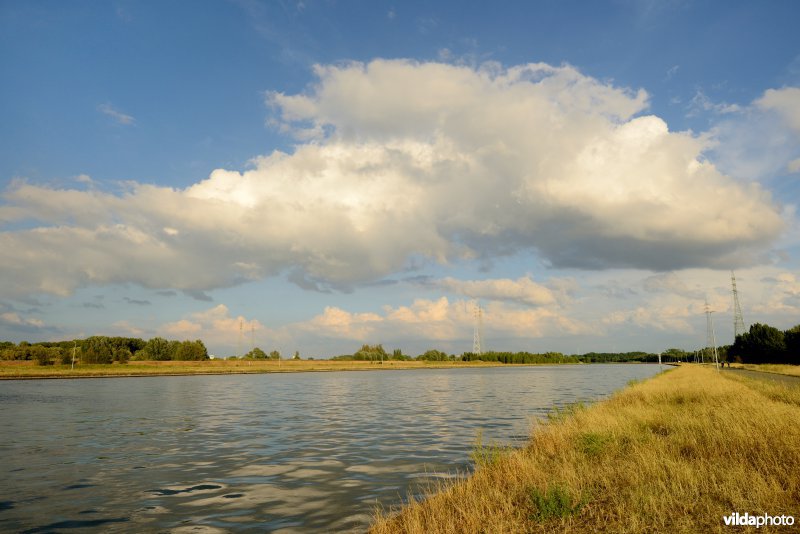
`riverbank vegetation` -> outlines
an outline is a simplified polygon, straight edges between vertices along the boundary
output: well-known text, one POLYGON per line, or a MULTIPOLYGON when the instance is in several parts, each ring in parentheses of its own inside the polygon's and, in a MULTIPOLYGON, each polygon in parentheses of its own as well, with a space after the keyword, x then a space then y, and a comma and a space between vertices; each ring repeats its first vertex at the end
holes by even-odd
MULTIPOLYGON (((10 342, 0 342, 0 361, 36 361, 39 365, 68 364, 125 364, 131 361, 202 361, 211 359, 205 346, 201 340, 189 341, 168 340, 158 337, 146 341, 139 338, 93 336, 81 340, 29 343, 24 341, 17 344, 10 342)), ((416 356, 405 355, 399 348, 388 352, 381 344, 373 345, 365 344, 354 353, 331 357, 331 361, 371 362, 376 363, 394 361, 451 362, 479 362, 503 364, 550 364, 573 363, 658 362, 658 355, 644 352, 604 353, 593 352, 582 355, 566 355, 559 352, 534 353, 528 352, 488 351, 479 353, 465 352, 459 355, 447 353, 437 349, 430 349, 416 356)), ((254 347, 243 355, 224 358, 230 360, 283 360, 282 355, 276 349, 268 353, 258 347, 254 347)), ((299 352, 295 351, 293 360, 301 360, 299 352)))
MULTIPOLYGON (((731 376, 699 365, 685 365, 619 392, 607 400, 589 407, 579 406, 553 415, 548 423, 536 428, 527 447, 514 450, 478 448, 476 471, 467 480, 434 488, 423 501, 380 514, 372 528, 374 534, 398 533, 525 532, 726 532, 723 517, 735 513, 790 515, 800 521, 800 389, 731 376)), ((763 527, 759 531, 772 532, 780 530, 763 527)))
POLYGON ((208 351, 201 340, 189 341, 168 340, 158 337, 145 341, 139 338, 96 336, 92 336, 85 339, 53 342, 28 343, 24 341, 17 344, 9 342, 0 342, 0 360, 31 360, 36 361, 39 365, 68 364, 78 363, 83 364, 99 364, 126 363, 132 360, 143 361, 200 361, 209 359, 208 351))
POLYGON ((505 364, 550 364, 573 363, 609 363, 632 362, 658 362, 658 354, 637 351, 622 353, 600 353, 592 352, 581 355, 567 355, 557 352, 534 353, 523 351, 518 352, 502 351, 484 351, 479 354, 472 352, 465 352, 459 355, 451 354, 435 349, 430 349, 415 357, 404 355, 401 350, 396 349, 390 353, 385 350, 382 345, 371 345, 365 344, 352 355, 333 356, 332 360, 341 361, 403 361, 458 362, 483 362, 505 364))

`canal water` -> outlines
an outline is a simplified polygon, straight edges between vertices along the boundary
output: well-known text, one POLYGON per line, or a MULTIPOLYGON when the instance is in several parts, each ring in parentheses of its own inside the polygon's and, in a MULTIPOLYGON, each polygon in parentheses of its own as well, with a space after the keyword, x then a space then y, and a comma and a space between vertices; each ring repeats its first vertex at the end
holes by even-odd
POLYGON ((0 532, 318 532, 365 531, 376 506, 391 507, 437 480, 462 476, 470 470, 470 453, 479 435, 484 443, 523 445, 533 424, 555 407, 605 397, 631 380, 656 375, 659 366, 639 364, 585 365, 277 374, 12 381, 0 381, 0 532))

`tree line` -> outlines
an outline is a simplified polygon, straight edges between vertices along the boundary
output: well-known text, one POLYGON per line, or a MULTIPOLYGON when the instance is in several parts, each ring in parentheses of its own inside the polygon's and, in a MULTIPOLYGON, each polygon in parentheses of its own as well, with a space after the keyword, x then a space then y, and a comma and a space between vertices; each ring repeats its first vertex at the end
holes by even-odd
POLYGON ((168 340, 157 336, 147 341, 139 338, 99 336, 92 336, 85 339, 53 342, 29 343, 25 341, 15 344, 11 342, 0 342, 0 360, 34 360, 41 365, 50 365, 55 363, 68 364, 72 363, 99 364, 126 363, 131 360, 180 361, 197 361, 209 359, 208 351, 201 340, 185 341, 168 340))
MULTIPOLYGON (((156 337, 146 341, 140 338, 99 336, 94 336, 83 339, 53 342, 27 343, 0 342, 0 360, 33 360, 42 365, 79 363, 96 364, 126 363, 133 360, 178 361, 197 361, 209 359, 208 351, 201 340, 177 341, 156 337)), ((374 345, 364 344, 356 352, 331 358, 337 360, 382 362, 387 361, 478 361, 511 364, 653 362, 658 361, 658 354, 638 351, 619 353, 591 352, 580 355, 566 355, 559 352, 533 353, 525 352, 489 351, 478 354, 467 351, 457 356, 432 348, 414 357, 403 354, 399 348, 388 353, 381 344, 374 345)), ((745 333, 738 336, 733 345, 717 347, 718 360, 745 363, 771 363, 800 364, 800 324, 783 331, 765 324, 756 323, 745 333)), ((697 354, 673 348, 662 352, 663 361, 691 361, 697 354)), ((256 347, 241 358, 260 360, 281 360, 281 354, 276 350, 267 353, 256 347)), ((705 361, 712 361, 713 356, 710 348, 700 349, 705 361)), ((293 359, 300 359, 299 353, 295 352, 293 359)))
POLYGON ((658 362, 658 354, 642 352, 610 353, 599 353, 593 352, 581 355, 568 355, 558 352, 532 353, 528 352, 488 351, 478 354, 471 352, 465 352, 459 355, 447 353, 437 349, 430 349, 414 357, 408 355, 404 355, 400 349, 395 349, 390 353, 385 350, 382 345, 371 345, 365 344, 353 354, 334 356, 332 360, 357 361, 372 361, 376 362, 393 360, 406 361, 414 360, 423 361, 455 362, 460 361, 466 362, 477 361, 510 364, 589 363, 636 362, 658 362))
POLYGON ((764 363, 787 364, 800 364, 800 324, 784 331, 765 324, 756 323, 749 327, 749 331, 736 337, 734 344, 728 348, 726 357, 730 361, 759 364, 764 363))

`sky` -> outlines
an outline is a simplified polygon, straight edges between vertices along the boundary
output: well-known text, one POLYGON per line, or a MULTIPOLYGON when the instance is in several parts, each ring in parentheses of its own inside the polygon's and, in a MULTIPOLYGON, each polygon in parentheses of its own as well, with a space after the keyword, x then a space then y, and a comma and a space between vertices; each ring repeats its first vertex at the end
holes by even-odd
POLYGON ((717 344, 733 343, 731 271, 735 274, 745 325, 762 322, 785 330, 800 322, 800 57, 800 2, 780 1, 615 0, 611 1, 405 2, 327 0, 89 1, 0 0, 0 340, 36 342, 102 335, 203 340, 214 355, 246 353, 252 346, 315 358, 351 353, 367 343, 416 355, 432 348, 456 354, 471 350, 479 305, 483 350, 584 352, 694 350, 707 345, 707 301, 717 344))

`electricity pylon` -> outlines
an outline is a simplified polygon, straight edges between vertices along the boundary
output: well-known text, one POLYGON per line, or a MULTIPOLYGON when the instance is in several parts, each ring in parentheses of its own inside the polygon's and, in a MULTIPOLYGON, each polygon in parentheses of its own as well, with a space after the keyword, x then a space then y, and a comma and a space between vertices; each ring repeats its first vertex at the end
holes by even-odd
POLYGON ((713 320, 711 317, 712 312, 709 307, 708 301, 706 299, 705 307, 705 311, 707 319, 707 347, 712 349, 713 358, 714 358, 715 367, 719 369, 714 329, 713 324, 713 320))
POLYGON ((482 355, 482 310, 479 302, 476 302, 475 315, 475 319, 473 341, 473 348, 472 352, 477 355, 482 355))
POLYGON ((731 278, 733 301, 734 325, 734 341, 740 335, 745 333, 745 326, 739 300, 735 276, 733 269, 731 272, 731 278))

